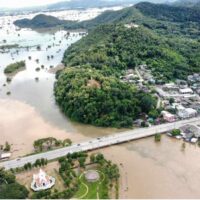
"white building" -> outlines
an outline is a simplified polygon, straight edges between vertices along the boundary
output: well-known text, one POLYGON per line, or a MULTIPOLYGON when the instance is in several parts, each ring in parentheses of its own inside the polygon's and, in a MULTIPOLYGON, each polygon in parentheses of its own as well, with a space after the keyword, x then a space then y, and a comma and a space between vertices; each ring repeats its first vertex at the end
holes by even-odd
POLYGON ((10 158, 11 157, 11 153, 7 152, 9 153, 0 153, 0 160, 5 160, 10 158))
POLYGON ((38 191, 45 190, 52 188, 55 184, 55 178, 52 177, 47 175, 41 168, 38 174, 34 174, 33 176, 33 180, 31 184, 31 189, 36 192, 38 191))
POLYGON ((179 109, 177 113, 178 116, 182 119, 190 118, 198 116, 197 115, 197 111, 191 108, 186 108, 182 109, 179 109))
POLYGON ((166 111, 162 111, 161 113, 163 117, 164 120, 168 122, 172 122, 176 121, 176 119, 175 115, 172 114, 166 111))
POLYGON ((138 28, 140 26, 137 24, 132 23, 128 24, 125 24, 125 27, 130 29, 131 28, 138 28))
POLYGON ((190 88, 183 88, 185 89, 181 89, 178 91, 182 94, 193 94, 194 93, 192 89, 190 88))

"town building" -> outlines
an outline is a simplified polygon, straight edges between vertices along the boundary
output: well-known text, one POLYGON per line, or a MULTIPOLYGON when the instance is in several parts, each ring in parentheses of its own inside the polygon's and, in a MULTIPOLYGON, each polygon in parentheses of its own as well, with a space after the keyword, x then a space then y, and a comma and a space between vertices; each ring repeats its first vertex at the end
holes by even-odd
POLYGON ((163 90, 166 91, 179 91, 179 86, 173 83, 167 83, 169 84, 165 84, 163 87, 163 90))
POLYGON ((0 160, 6 160, 10 158, 11 157, 11 153, 9 152, 0 152, 0 160))
POLYGON ((193 94, 194 93, 192 89, 190 88, 183 88, 185 89, 181 89, 179 90, 180 94, 193 94))
POLYGON ((191 108, 182 108, 184 109, 179 109, 177 113, 177 114, 181 119, 185 119, 189 118, 196 117, 198 113, 197 112, 197 111, 191 108))
POLYGON ((36 192, 38 191, 45 190, 52 188, 55 184, 55 178, 52 177, 47 175, 42 169, 40 169, 38 174, 34 174, 33 176, 33 180, 31 184, 31 189, 36 192))
POLYGON ((172 122, 176 121, 176 119, 175 115, 174 115, 167 111, 162 111, 161 113, 162 115, 164 120, 168 122, 172 122))
MULTIPOLYGON (((183 137, 185 139, 189 141, 193 138, 200 138, 200 127, 196 126, 197 125, 188 124, 180 128, 181 132, 181 134, 183 137)), ((196 141, 195 139, 194 141, 196 141)))

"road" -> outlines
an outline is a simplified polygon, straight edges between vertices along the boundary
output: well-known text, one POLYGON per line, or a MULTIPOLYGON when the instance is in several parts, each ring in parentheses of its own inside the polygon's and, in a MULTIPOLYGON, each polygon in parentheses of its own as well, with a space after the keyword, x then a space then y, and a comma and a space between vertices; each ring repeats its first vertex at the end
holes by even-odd
POLYGON ((52 160, 64 156, 69 153, 71 153, 83 151, 90 151, 95 149, 99 149, 105 147, 122 143, 127 142, 138 139, 155 135, 157 133, 164 133, 174 129, 175 128, 179 128, 184 125, 189 123, 198 125, 199 123, 200 125, 200 117, 196 117, 191 119, 178 121, 178 122, 164 124, 150 127, 146 128, 141 128, 127 131, 98 138, 83 142, 79 144, 73 144, 72 146, 59 149, 43 153, 33 155, 14 160, 6 161, 0 163, 0 167, 5 167, 5 169, 9 169, 13 168, 22 167, 27 163, 29 162, 33 164, 38 159, 44 158, 45 159, 52 160))

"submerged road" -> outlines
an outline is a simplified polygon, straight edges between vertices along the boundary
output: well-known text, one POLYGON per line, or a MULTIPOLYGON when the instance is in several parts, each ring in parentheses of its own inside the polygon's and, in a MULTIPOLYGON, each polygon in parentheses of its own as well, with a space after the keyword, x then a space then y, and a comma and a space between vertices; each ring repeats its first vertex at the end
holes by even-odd
POLYGON ((13 160, 1 162, 0 167, 5 167, 5 169, 9 169, 13 168, 22 167, 27 163, 29 162, 33 164, 38 159, 44 158, 45 159, 52 160, 66 155, 69 153, 79 152, 84 151, 89 151, 106 147, 113 145, 131 141, 134 140, 147 137, 152 136, 158 133, 163 133, 179 128, 184 125, 190 123, 195 125, 200 124, 200 117, 195 117, 197 118, 193 118, 185 120, 177 121, 178 122, 164 124, 150 127, 146 128, 140 128, 127 131, 97 138, 96 139, 92 139, 88 141, 82 142, 79 144, 73 144, 72 146, 54 150, 47 152, 28 156, 13 160))

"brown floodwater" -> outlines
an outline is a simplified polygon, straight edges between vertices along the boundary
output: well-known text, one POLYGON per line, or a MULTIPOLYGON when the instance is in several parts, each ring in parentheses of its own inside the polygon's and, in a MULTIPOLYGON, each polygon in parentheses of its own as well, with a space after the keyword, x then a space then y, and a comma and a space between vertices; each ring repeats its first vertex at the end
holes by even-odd
POLYGON ((115 146, 102 150, 106 157, 119 165, 121 174, 120 183, 120 198, 200 198, 200 192, 199 188, 200 182, 200 147, 193 145, 187 143, 184 151, 182 148, 182 141, 170 138, 164 135, 163 135, 161 143, 155 143, 154 137, 147 138, 117 146, 115 146))
MULTIPOLYGON (((100 128, 73 122, 63 115, 56 104, 53 93, 53 88, 55 80, 55 75, 49 72, 50 66, 57 66, 61 62, 65 49, 82 37, 77 33, 71 33, 70 37, 66 39, 66 31, 59 31, 55 33, 39 33, 29 30, 23 29, 18 32, 12 23, 8 26, 6 21, 0 18, 0 25, 4 27, 0 32, 0 37, 7 40, 7 44, 18 44, 24 48, 18 49, 12 49, 7 52, 0 53, 1 66, 0 67, 0 144, 4 144, 7 141, 12 144, 12 156, 13 158, 33 152, 33 142, 37 139, 47 137, 55 137, 59 139, 71 138, 73 142, 80 142, 91 138, 118 132, 123 130, 108 128, 100 128), (26 60, 26 70, 20 72, 14 76, 11 83, 6 83, 6 77, 3 72, 7 65, 20 60, 26 60), (35 69, 43 65, 46 67, 38 72, 35 69), (41 51, 35 48, 39 43, 41 47, 41 51), (52 60, 46 58, 51 55, 55 56, 52 60), (12 92, 10 96, 6 95, 8 91, 12 92), (28 51, 25 46, 31 46, 28 51), (40 81, 34 81, 37 76, 40 81), (39 63, 34 61, 39 58, 39 63), (32 57, 31 61, 28 56, 32 57), (50 44, 51 48, 47 48, 50 44)), ((121 174, 120 185, 120 198, 200 198, 200 148, 194 145, 187 144, 184 151, 181 149, 182 141, 163 136, 161 143, 155 143, 153 137, 115 146, 100 150, 108 158, 119 165, 121 174)), ((1 46, 3 41, 0 41, 1 46)))
MULTIPOLYGON (((163 135, 160 143, 155 143, 154 138, 152 137, 135 141, 128 143, 99 150, 101 152, 109 159, 118 164, 121 176, 120 181, 120 198, 200 198, 200 192, 199 188, 200 180, 200 147, 193 145, 187 143, 184 151, 182 148, 182 141, 170 138, 164 135, 163 135)), ((36 111, 34 108, 27 104, 14 100, 0 100, 0 127, 1 131, 0 138, 1 143, 8 141, 12 144, 13 157, 20 156, 32 152, 32 145, 33 141, 39 138, 52 136, 59 139, 70 138, 75 142, 83 141, 89 139, 89 134, 93 136, 99 135, 104 130, 93 132, 98 129, 85 126, 88 131, 88 137, 80 132, 66 132, 66 130, 61 129, 44 120, 36 111)), ((104 134, 110 132, 106 128, 104 134)))

